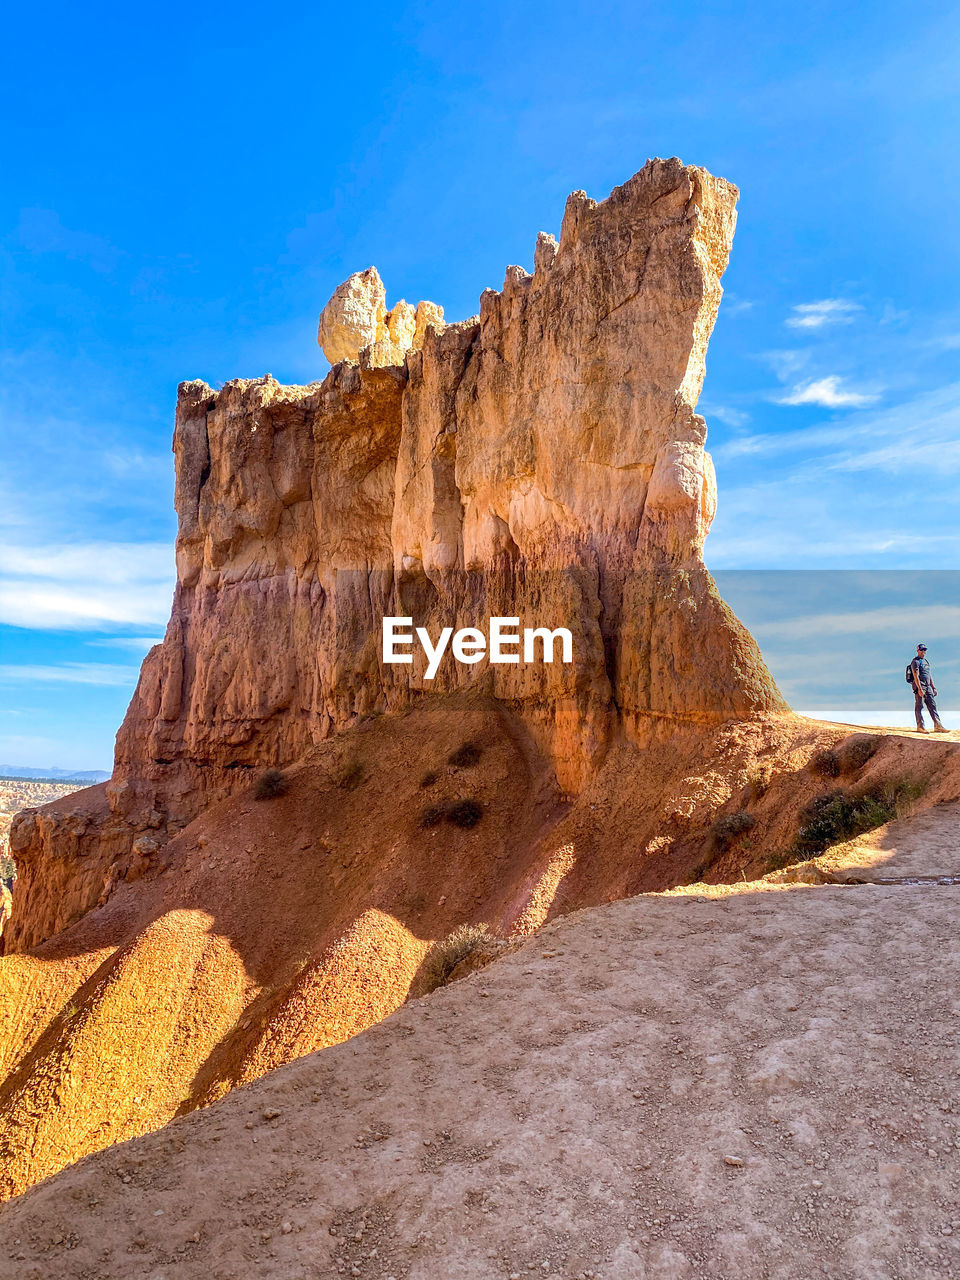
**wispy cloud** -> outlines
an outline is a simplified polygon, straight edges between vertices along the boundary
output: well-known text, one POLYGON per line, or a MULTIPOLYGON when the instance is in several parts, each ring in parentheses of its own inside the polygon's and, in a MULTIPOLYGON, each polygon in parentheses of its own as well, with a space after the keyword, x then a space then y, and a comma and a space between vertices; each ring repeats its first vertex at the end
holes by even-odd
POLYGON ((829 325, 851 323, 856 313, 862 310, 860 304, 841 298, 830 298, 806 304, 799 304, 793 307, 790 315, 785 322, 788 327, 809 330, 819 329, 829 325))
POLYGON ((743 314, 752 309, 755 305, 754 301, 750 299, 740 297, 732 293, 727 292, 724 297, 722 304, 722 311, 725 316, 732 317, 743 314))
POLYGON ((843 389, 841 378, 834 376, 828 376, 795 386, 790 393, 777 399, 777 403, 790 406, 811 405, 830 408, 861 407, 873 403, 878 399, 877 395, 843 389))
POLYGON ((131 686, 137 682, 138 668, 112 664, 86 663, 67 663, 62 665, 22 664, 0 664, 0 682, 19 682, 64 683, 103 686, 131 686))
POLYGON ((0 622, 31 629, 87 629, 140 626, 163 626, 168 616, 174 577, 172 550, 166 543, 94 543, 40 547, 0 543, 0 622))
POLYGON ((960 606, 946 605, 920 606, 910 603, 855 611, 814 614, 766 622, 754 622, 753 629, 763 641, 775 638, 793 640, 831 636, 841 637, 872 636, 881 633, 921 634, 929 638, 954 639, 960 637, 960 606))
POLYGON ((730 406, 713 404, 701 404, 697 410, 707 419, 715 419, 735 429, 746 426, 751 420, 749 414, 730 406))
POLYGON ((799 374, 801 370, 809 365, 811 351, 804 349, 788 348, 768 350, 760 354, 759 358, 771 367, 778 379, 785 382, 799 374))
POLYGON ((88 640, 84 643, 91 647, 123 648, 140 653, 144 653, 154 646, 163 642, 163 636, 139 637, 119 637, 113 637, 88 640))
POLYGON ((901 459, 910 460, 918 448, 935 450, 940 464, 960 437, 960 381, 922 393, 899 404, 850 416, 841 422, 833 421, 799 430, 758 432, 729 441, 713 450, 716 459, 731 459, 741 455, 800 453, 813 460, 820 471, 827 467, 840 470, 862 469, 866 459, 871 458, 878 464, 886 461, 889 453, 898 453, 901 459), (917 424, 923 424, 922 434, 918 434, 917 424))

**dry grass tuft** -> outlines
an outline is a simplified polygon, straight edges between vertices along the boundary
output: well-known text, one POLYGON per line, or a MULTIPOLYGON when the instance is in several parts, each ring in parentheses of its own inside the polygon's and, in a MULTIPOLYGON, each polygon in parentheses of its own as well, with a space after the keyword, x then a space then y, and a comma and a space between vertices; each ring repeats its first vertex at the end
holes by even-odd
POLYGON ((352 760, 344 763, 337 774, 336 781, 337 786, 341 789, 350 791, 354 790, 362 784, 366 777, 366 771, 361 763, 357 760, 352 760))
POLYGON ((880 735, 864 735, 854 736, 846 740, 838 747, 836 752, 841 773, 846 774, 858 772, 871 759, 878 749, 882 740, 880 735))
POLYGON ((425 995, 446 984, 455 968, 491 936, 489 928, 486 924, 476 925, 463 924, 443 939, 433 943, 426 955, 418 972, 415 985, 419 995, 425 995))
POLYGON ((474 742, 466 742, 449 755, 448 762, 451 766, 458 768, 470 767, 478 763, 482 754, 481 748, 474 742))
POLYGON ((253 787, 253 798, 258 801, 276 798, 285 794, 289 788, 289 781, 283 771, 278 768, 267 768, 257 778, 253 787))
POLYGON ((773 780, 774 774, 773 765, 768 761, 763 761, 758 763, 747 784, 747 790, 748 802, 755 803, 765 795, 773 780))
POLYGON ((466 829, 474 827, 479 821, 482 816, 482 806, 476 801, 472 799, 466 799, 449 805, 445 815, 447 820, 459 828, 466 829))
POLYGON ((838 751, 828 748, 822 748, 814 753, 809 762, 811 771, 818 776, 835 778, 839 776, 841 771, 838 751))

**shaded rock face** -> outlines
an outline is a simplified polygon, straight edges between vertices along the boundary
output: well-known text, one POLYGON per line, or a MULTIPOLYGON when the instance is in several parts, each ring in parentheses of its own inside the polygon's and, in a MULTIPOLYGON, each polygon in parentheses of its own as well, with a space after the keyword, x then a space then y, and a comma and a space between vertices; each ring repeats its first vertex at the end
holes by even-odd
MULTIPOLYGON (((675 159, 653 161, 599 204, 577 191, 567 201, 559 242, 540 234, 532 273, 510 266, 501 292, 485 291, 477 318, 445 326, 434 304, 388 309, 377 271, 359 272, 338 289, 321 316, 319 337, 329 357, 341 359, 322 384, 286 388, 270 378, 229 383, 218 393, 199 381, 181 384, 175 430, 178 582, 166 638, 148 656, 118 739, 114 779, 108 786, 109 822, 125 831, 128 862, 137 836, 173 835, 206 804, 246 785, 255 768, 293 762, 314 744, 370 713, 401 710, 422 694, 478 686, 519 713, 568 793, 581 789, 619 733, 641 744, 685 724, 712 724, 786 709, 752 640, 720 599, 701 557, 717 498, 703 420, 695 412, 735 223, 736 187, 675 159), (441 626, 485 626, 490 615, 517 617, 522 626, 568 627, 574 634, 574 664, 460 665, 448 656, 429 684, 422 653, 407 667, 381 661, 382 616, 404 615, 436 636, 441 626)), ((8 927, 11 949, 30 945, 53 931, 53 920, 30 909, 8 927)), ((28 882, 42 853, 27 815, 20 833, 18 861, 28 882)), ((89 881, 108 880, 117 857, 115 842, 94 854, 89 881)), ((55 857, 56 831, 42 841, 43 858, 55 857)))

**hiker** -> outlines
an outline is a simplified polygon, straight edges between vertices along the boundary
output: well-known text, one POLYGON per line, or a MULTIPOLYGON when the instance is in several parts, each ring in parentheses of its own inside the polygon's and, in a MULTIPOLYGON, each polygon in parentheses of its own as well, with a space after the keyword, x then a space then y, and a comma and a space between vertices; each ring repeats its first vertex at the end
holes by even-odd
POLYGON ((937 690, 933 682, 930 666, 926 658, 927 646, 921 643, 917 647, 917 653, 906 669, 906 680, 913 686, 915 698, 915 713, 918 732, 927 733, 923 720, 923 707, 926 706, 932 718, 935 732, 948 732, 940 719, 936 703, 937 690))

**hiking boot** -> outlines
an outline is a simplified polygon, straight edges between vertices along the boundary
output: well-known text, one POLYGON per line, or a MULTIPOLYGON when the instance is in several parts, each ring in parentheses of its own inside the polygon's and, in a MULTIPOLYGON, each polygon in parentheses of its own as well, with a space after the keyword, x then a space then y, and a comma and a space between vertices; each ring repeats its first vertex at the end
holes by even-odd
POLYGON ((915 731, 918 733, 926 734, 928 732, 926 728, 922 725, 918 725, 915 731))
POLYGON ((939 733, 945 733, 950 731, 939 721, 937 721, 934 728, 934 732, 939 733))

